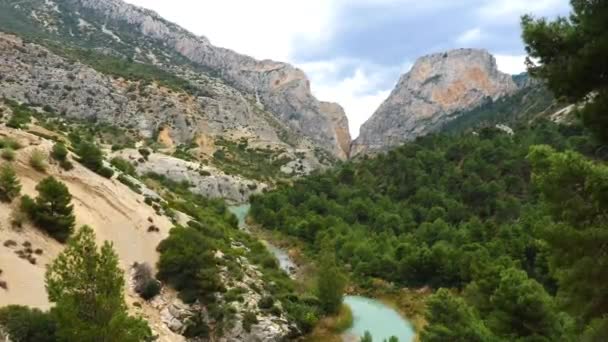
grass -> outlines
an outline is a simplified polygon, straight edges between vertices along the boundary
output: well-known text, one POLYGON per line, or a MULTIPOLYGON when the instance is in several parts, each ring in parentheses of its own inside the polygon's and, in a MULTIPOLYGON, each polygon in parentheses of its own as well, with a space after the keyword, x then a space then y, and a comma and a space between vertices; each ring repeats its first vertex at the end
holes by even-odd
POLYGON ((349 306, 345 304, 342 304, 339 313, 335 316, 326 317, 319 321, 319 322, 311 334, 305 338, 305 342, 317 342, 326 341, 330 342, 335 341, 337 342, 342 340, 341 334, 353 326, 353 315, 349 306))
POLYGON ((32 167, 36 170, 44 173, 46 170, 47 165, 45 159, 46 161, 47 157, 43 151, 39 150, 34 150, 31 155, 30 158, 29 162, 32 167))

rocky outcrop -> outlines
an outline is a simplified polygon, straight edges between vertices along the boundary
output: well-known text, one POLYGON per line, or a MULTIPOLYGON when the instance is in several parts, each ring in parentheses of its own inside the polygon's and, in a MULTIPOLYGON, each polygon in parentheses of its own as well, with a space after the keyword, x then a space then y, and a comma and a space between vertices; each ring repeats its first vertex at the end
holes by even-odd
POLYGON ((350 136, 348 120, 343 108, 338 103, 322 102, 321 101, 320 106, 321 111, 329 117, 340 149, 343 153, 338 154, 338 158, 344 159, 348 158, 350 152, 351 136, 350 136))
POLYGON ((360 136, 352 144, 351 155, 381 151, 417 137, 440 129, 445 124, 465 112, 484 104, 514 93, 518 88, 511 76, 498 71, 495 58, 484 50, 460 49, 442 53, 434 54, 420 58, 408 73, 401 77, 395 89, 368 121, 362 126, 360 136))
POLYGON ((294 130, 310 138, 323 148, 336 156, 343 156, 347 154, 342 148, 332 124, 332 119, 322 111, 320 102, 311 94, 309 81, 302 71, 288 64, 267 60, 260 61, 224 48, 213 46, 208 39, 193 34, 172 23, 168 22, 152 11, 142 9, 119 0, 46 0, 34 2, 35 4, 17 4, 13 7, 20 9, 35 23, 45 31, 57 35, 61 34, 72 43, 90 47, 91 43, 107 52, 154 63, 168 69, 172 66, 193 69, 200 73, 204 71, 214 74, 238 90, 251 95, 277 118, 294 130), (184 62, 185 58, 193 67, 184 62))
POLYGON ((126 149, 114 153, 113 156, 117 156, 130 161, 134 163, 138 173, 142 174, 153 173, 166 176, 169 179, 179 182, 186 181, 191 185, 190 191, 211 198, 222 198, 230 202, 237 203, 247 202, 249 198, 252 194, 260 192, 268 186, 263 183, 259 183, 233 175, 228 175, 213 167, 209 166, 205 166, 195 162, 191 162, 158 153, 152 153, 145 161, 138 151, 133 149, 126 149))

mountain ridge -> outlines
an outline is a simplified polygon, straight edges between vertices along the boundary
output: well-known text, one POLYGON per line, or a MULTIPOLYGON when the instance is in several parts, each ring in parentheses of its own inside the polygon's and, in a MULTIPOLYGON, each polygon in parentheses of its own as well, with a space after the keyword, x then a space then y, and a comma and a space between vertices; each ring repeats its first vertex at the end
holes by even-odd
POLYGON ((473 49, 456 49, 445 52, 431 54, 419 58, 410 71, 402 75, 391 93, 369 120, 364 123, 359 136, 351 145, 351 155, 382 151, 431 132, 439 130, 442 124, 453 119, 452 115, 478 107, 486 101, 493 101, 516 92, 518 87, 511 76, 499 71, 494 57, 487 50, 473 49))

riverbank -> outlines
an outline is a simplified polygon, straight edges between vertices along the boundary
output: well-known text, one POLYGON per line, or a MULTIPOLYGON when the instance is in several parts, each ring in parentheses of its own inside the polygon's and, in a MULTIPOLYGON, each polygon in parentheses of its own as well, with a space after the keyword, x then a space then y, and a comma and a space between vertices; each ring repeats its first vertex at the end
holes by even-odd
POLYGON ((339 315, 326 317, 320 320, 315 327, 312 333, 303 339, 304 342, 342 342, 343 340, 342 336, 345 331, 352 327, 353 323, 353 313, 351 309, 348 305, 342 304, 339 315))
MULTIPOLYGON (((433 292, 429 289, 412 290, 400 288, 379 279, 375 279, 365 287, 355 284, 348 287, 347 295, 363 296, 380 302, 387 307, 393 310, 412 326, 414 334, 412 341, 419 341, 419 332, 423 330, 426 324, 425 315, 426 298, 433 292)), ((264 229, 247 218, 245 213, 243 219, 248 231, 259 239, 265 241, 279 249, 296 265, 296 271, 294 275, 299 292, 309 292, 315 287, 316 273, 316 268, 310 256, 306 255, 304 243, 296 238, 277 231, 271 231, 264 229)), ((353 312, 345 305, 337 316, 324 318, 319 321, 311 334, 302 339, 307 342, 343 342, 345 337, 343 332, 349 329, 353 322, 353 312)), ((353 334, 353 341, 358 341, 358 337, 353 334)))
POLYGON ((413 289, 396 287, 392 284, 379 279, 373 279, 371 286, 364 287, 355 285, 349 288, 347 294, 354 295, 364 296, 377 299, 396 310, 403 316, 407 318, 412 324, 417 334, 424 329, 427 323, 425 318, 426 306, 426 302, 429 296, 434 292, 429 288, 413 289))

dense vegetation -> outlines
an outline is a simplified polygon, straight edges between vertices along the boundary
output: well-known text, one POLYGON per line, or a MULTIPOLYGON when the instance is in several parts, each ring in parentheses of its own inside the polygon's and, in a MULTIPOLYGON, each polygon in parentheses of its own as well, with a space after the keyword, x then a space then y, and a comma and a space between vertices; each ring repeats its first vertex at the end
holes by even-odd
MULTIPOLYGON (((373 278, 380 278, 405 287, 453 288, 465 295, 467 306, 458 313, 452 313, 468 324, 464 329, 466 337, 473 324, 482 326, 492 338, 505 339, 536 338, 547 341, 566 338, 572 330, 571 320, 558 309, 554 296, 560 287, 558 274, 552 269, 550 244, 543 237, 543 229, 552 221, 545 213, 540 189, 532 180, 532 163, 527 157, 532 146, 545 143, 560 151, 575 150, 588 155, 594 155, 597 146, 582 128, 561 126, 540 121, 535 127, 516 132, 513 136, 496 129, 485 129, 476 134, 427 136, 373 159, 347 163, 326 173, 319 173, 252 200, 252 216, 265 227, 298 237, 307 243, 309 253, 317 254, 320 246, 331 246, 344 269, 350 271, 352 280, 364 288, 371 287, 373 278), (512 320, 520 317, 527 323, 522 327, 512 320)), ((430 318, 431 328, 424 336, 428 342, 450 340, 450 335, 430 334, 435 329, 451 331, 456 323, 451 323, 454 317, 430 318), (440 328, 442 321, 448 328, 440 328)), ((437 312, 447 314, 444 306, 454 299, 445 300, 441 297, 430 304, 439 302, 437 312)), ((450 307, 462 307, 459 302, 450 307)))
MULTIPOLYGON (((191 193, 186 182, 177 183, 157 174, 148 174, 145 178, 147 183, 157 183, 164 199, 160 204, 148 199, 149 204, 162 206, 169 216, 174 209, 184 213, 192 218, 185 227, 177 226, 171 230, 170 236, 159 245, 158 249, 161 254, 158 266, 158 278, 179 290, 181 298, 188 303, 197 301, 205 304, 212 319, 218 323, 213 327, 209 327, 203 320, 191 319, 185 335, 192 337, 203 337, 212 333, 216 336, 221 336, 225 327, 230 326, 237 319, 231 302, 242 300, 242 290, 232 284, 236 280, 243 279, 244 271, 238 259, 244 257, 262 272, 263 288, 258 288, 256 284, 248 284, 249 288, 258 293, 267 293, 269 297, 263 297, 258 304, 259 308, 277 315, 285 314, 304 332, 310 331, 317 321, 323 314, 318 299, 311 294, 297 292, 293 281, 279 268, 276 260, 263 244, 249 234, 238 229, 238 222, 235 216, 229 212, 223 201, 210 199, 191 193), (227 279, 222 280, 219 273, 223 268, 227 274, 227 279), (217 250, 222 253, 221 259, 215 256, 217 250), (274 304, 279 301, 282 308, 274 304)), ((252 314, 244 314, 243 319, 251 318, 252 314)), ((248 324, 256 324, 249 319, 248 324)))

